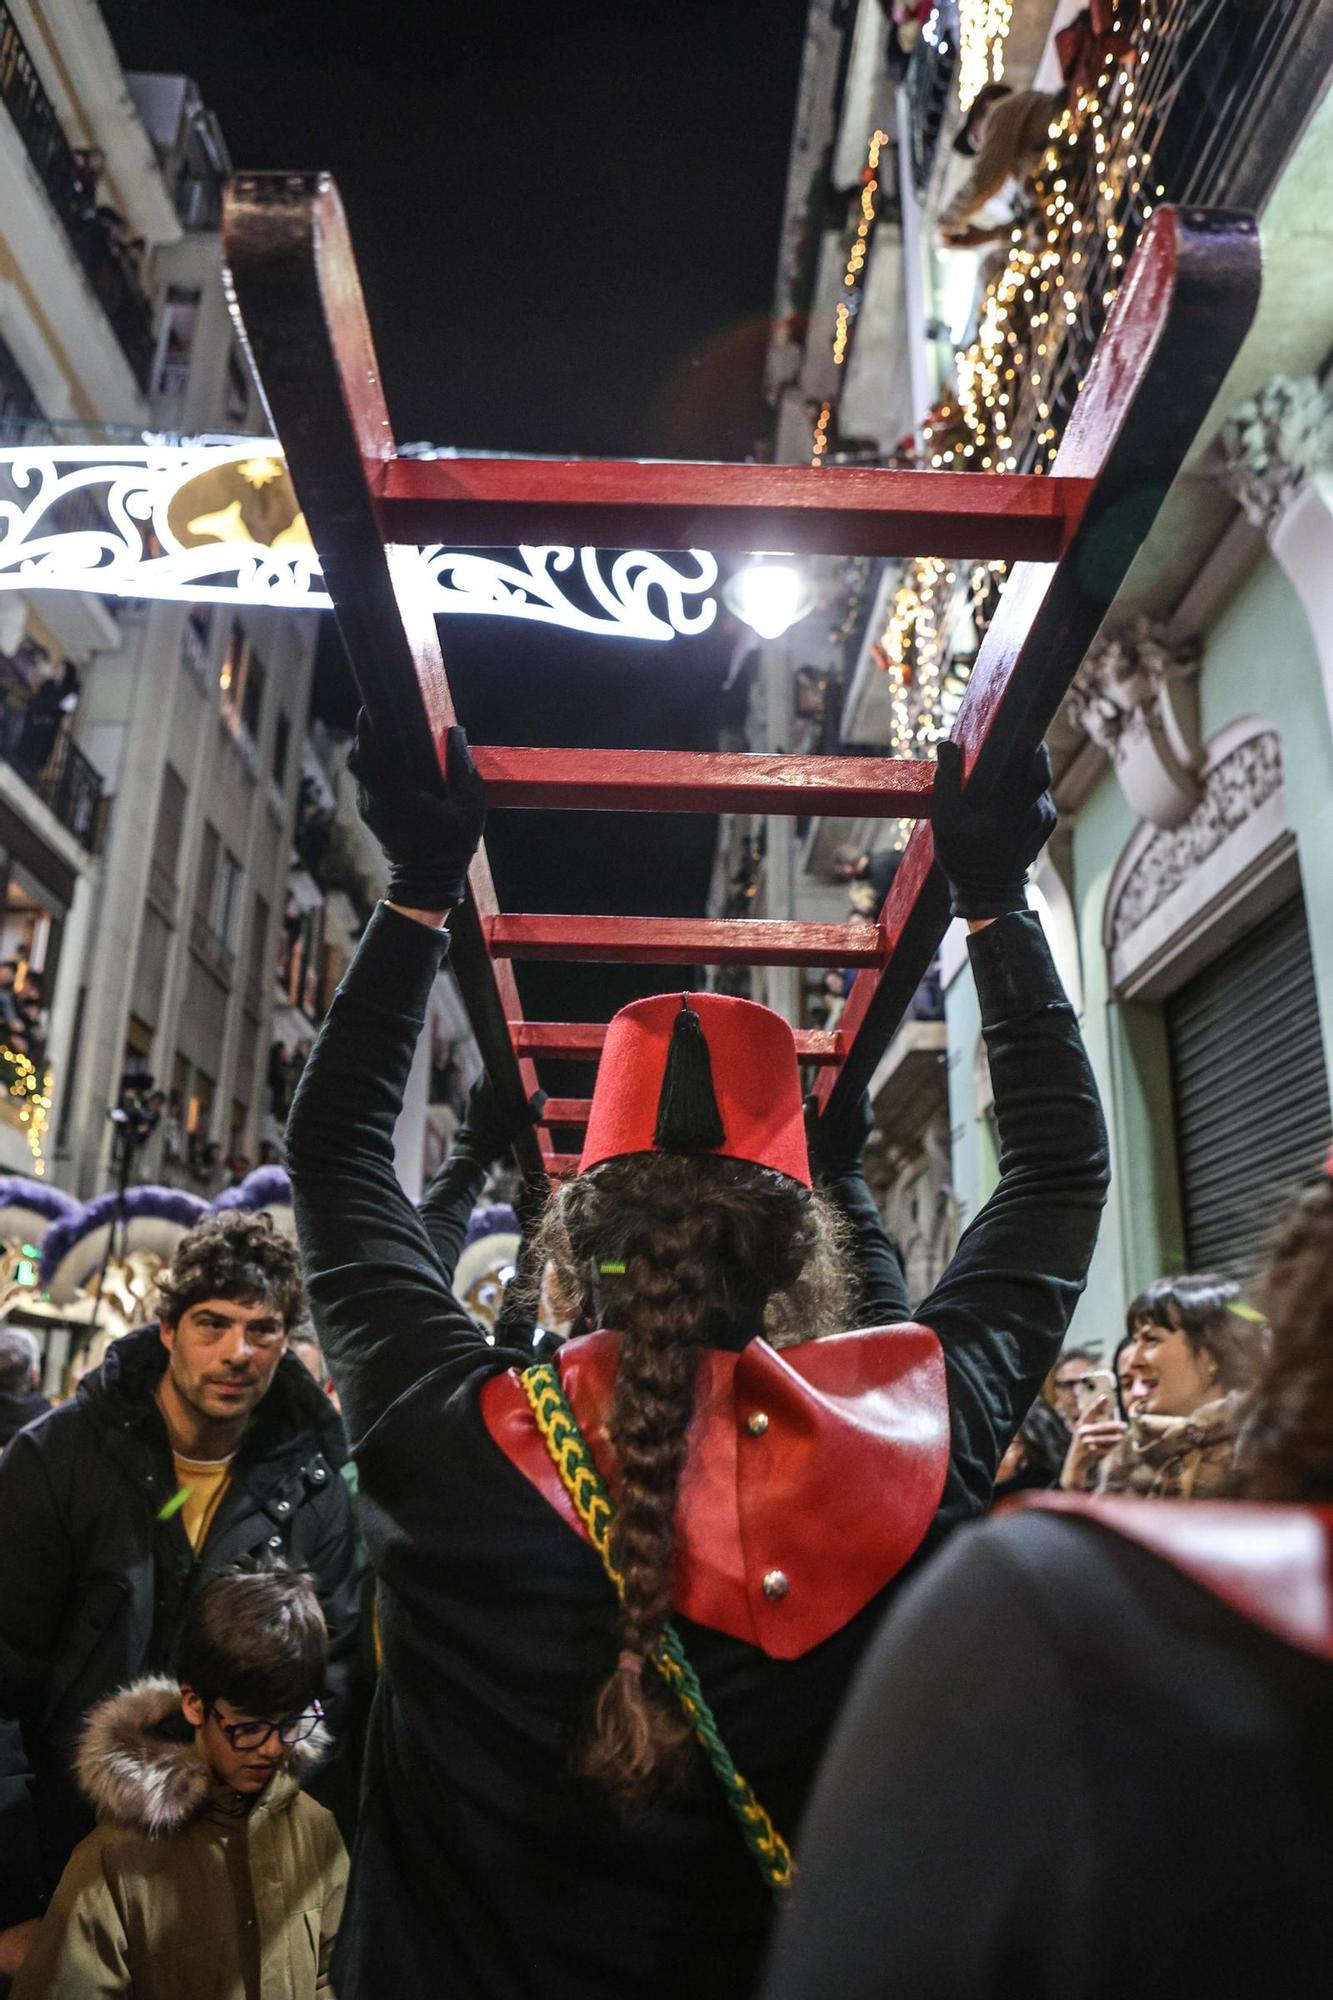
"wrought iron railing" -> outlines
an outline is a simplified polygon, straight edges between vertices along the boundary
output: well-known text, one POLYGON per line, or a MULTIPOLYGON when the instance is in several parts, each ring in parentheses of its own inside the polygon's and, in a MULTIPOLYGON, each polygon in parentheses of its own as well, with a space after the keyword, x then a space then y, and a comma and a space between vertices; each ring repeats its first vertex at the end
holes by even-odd
POLYGON ((0 756, 90 854, 100 851, 107 807, 100 773, 61 725, 58 717, 43 718, 58 732, 53 743, 48 728, 30 723, 27 716, 37 690, 15 660, 0 654, 0 756))
POLYGON ((54 107, 33 64, 8 5, 0 0, 0 97, 24 144, 30 159, 67 232, 72 247, 141 387, 146 387, 154 354, 150 303, 124 252, 116 243, 96 209, 92 194, 83 184, 54 107))
POLYGON ((909 60, 903 86, 908 99, 912 183, 918 198, 924 196, 934 168, 940 138, 947 115, 951 88, 956 71, 959 34, 957 0, 943 0, 925 25, 909 60))
MULTIPOLYGON (((1004 264, 987 285, 978 309, 976 338, 957 357, 957 388, 926 416, 922 429, 926 464, 967 471, 1046 470, 1053 458, 1143 227, 1158 203, 1260 206, 1284 164, 1286 144, 1299 131, 1326 63, 1306 47, 1318 0, 1108 0, 1046 151, 1004 251, 1004 264)), ((956 652, 973 657, 999 592, 989 586, 979 593, 975 567, 926 561, 907 564, 878 641, 886 669, 897 676, 895 746, 900 754, 923 754, 936 734, 956 652)))

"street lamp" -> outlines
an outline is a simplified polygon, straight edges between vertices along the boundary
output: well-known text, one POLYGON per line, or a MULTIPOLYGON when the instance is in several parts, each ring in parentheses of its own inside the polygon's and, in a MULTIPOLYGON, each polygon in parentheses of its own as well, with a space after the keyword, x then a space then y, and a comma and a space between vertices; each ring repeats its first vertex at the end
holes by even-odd
POLYGON ((762 639, 774 640, 807 616, 816 603, 816 592, 807 573, 791 556, 779 554, 757 554, 730 577, 721 594, 728 609, 762 639))

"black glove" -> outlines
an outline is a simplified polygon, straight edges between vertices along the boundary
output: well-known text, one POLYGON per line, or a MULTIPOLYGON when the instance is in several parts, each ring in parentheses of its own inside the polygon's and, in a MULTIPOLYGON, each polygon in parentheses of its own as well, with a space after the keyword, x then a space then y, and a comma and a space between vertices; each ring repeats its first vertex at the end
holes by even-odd
POLYGON ((490 1163, 508 1152, 520 1134, 538 1122, 547 1093, 535 1090, 520 1110, 501 1103, 488 1076, 484 1071, 472 1086, 463 1120, 455 1141, 456 1149, 465 1151, 474 1159, 490 1163))
POLYGON ((863 1092, 841 1114, 820 1113, 815 1096, 807 1096, 804 1102, 804 1121, 811 1168, 815 1182, 825 1182, 861 1173, 864 1149, 875 1125, 868 1092, 863 1092))
POLYGON ((987 919, 1027 908, 1026 873, 1055 828, 1058 814, 1049 793, 1051 766, 1045 745, 1040 745, 1027 774, 1002 789, 974 798, 974 787, 962 788, 962 747, 948 740, 938 744, 931 819, 935 859, 949 882, 954 916, 976 920, 987 919))
POLYGON ((388 757, 364 710, 360 712, 348 767, 358 783, 358 807, 364 821, 381 846, 390 869, 388 900, 412 910, 439 911, 463 901, 469 864, 480 842, 485 820, 485 790, 471 758, 464 730, 456 725, 447 731, 446 775, 431 789, 418 788, 388 757))

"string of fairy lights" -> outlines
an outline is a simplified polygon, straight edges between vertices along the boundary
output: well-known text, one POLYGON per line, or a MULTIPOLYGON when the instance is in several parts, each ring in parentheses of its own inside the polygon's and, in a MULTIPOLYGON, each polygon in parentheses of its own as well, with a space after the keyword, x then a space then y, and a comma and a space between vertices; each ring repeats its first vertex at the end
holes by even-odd
POLYGON ((44 1135, 51 1111, 50 1074, 40 1074, 28 1055, 5 1047, 0 1047, 0 1080, 8 1076, 8 1094, 19 1105, 18 1114, 32 1156, 34 1177, 45 1177, 44 1135))
MULTIPOLYGON (((1170 88, 1152 101, 1161 0, 1118 1, 1093 80, 1085 82, 1051 124, 1046 149, 1033 180, 1031 210, 1015 224, 1002 263, 984 287, 972 339, 956 356, 956 388, 923 421, 925 458, 935 468, 976 471, 1049 470, 1081 381, 1081 358, 1090 356, 1136 239, 1165 188, 1152 175, 1153 155, 1170 88)), ((975 637, 983 631, 1005 572, 1004 564, 959 565, 922 557, 904 566, 873 655, 892 680, 892 748, 895 755, 927 755, 946 730, 961 689, 953 662, 954 634, 970 615, 975 637)), ((989 37, 1003 10, 991 0, 960 8, 960 29, 970 65, 958 88, 964 105, 1001 72, 1002 54, 989 37)))
MULTIPOLYGON (((835 307, 831 357, 835 367, 843 368, 847 359, 869 255, 869 242, 876 218, 881 186, 878 173, 881 150, 890 142, 888 133, 876 127, 868 140, 866 166, 862 171, 857 220, 847 252, 839 296, 835 307)), ((815 420, 811 448, 811 464, 818 467, 826 454, 830 440, 834 398, 825 398, 815 420)))
POLYGON ((982 89, 1002 79, 1004 45, 1012 19, 1012 0, 959 0, 957 87, 960 108, 965 114, 982 89))

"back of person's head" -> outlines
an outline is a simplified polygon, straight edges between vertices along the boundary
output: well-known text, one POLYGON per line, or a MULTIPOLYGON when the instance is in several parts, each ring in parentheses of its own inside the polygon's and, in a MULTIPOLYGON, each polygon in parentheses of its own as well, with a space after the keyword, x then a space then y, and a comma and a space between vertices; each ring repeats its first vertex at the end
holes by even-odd
POLYGON ((178 1649, 177 1673, 181 1686, 191 1688, 206 1706, 224 1698, 240 1713, 258 1718, 278 1719, 304 1712, 319 1695, 326 1678, 328 1639, 323 1613, 310 1576, 282 1568, 265 1569, 237 1567, 218 1572, 194 1597, 185 1620, 178 1649))
POLYGON ((26 1329, 5 1325, 0 1327, 0 1394, 17 1395, 32 1387, 40 1367, 40 1348, 34 1335, 26 1329))
POLYGON ((1280 1228, 1259 1296, 1269 1318, 1272 1353, 1252 1400, 1242 1443, 1242 1489, 1248 1497, 1282 1501, 1333 1503, 1333 1179, 1327 1174, 1297 1202, 1280 1228))
POLYGON ((551 1199, 535 1244, 538 1270, 549 1260, 562 1298, 582 1301, 594 1324, 617 1330, 622 1338, 608 1428, 622 1479, 612 1546, 625 1581, 620 1624, 621 1663, 599 1692, 583 1768, 622 1801, 645 1797, 670 1781, 691 1732, 645 1662, 671 1616, 674 1519, 702 1351, 762 1331, 778 1346, 844 1329, 848 1294, 840 1223, 820 1194, 786 1175, 744 1160, 713 1156, 639 1153, 607 1160, 564 1184, 551 1199))
POLYGON ((1232 1310, 1241 1290, 1235 1282, 1218 1274, 1194 1274, 1158 1279, 1146 1287, 1131 1301, 1126 1314, 1126 1332, 1132 1337, 1150 1325, 1183 1332, 1195 1354, 1207 1354, 1216 1366, 1218 1388, 1225 1392, 1250 1389, 1259 1376, 1267 1354, 1267 1339, 1261 1324, 1232 1310))
POLYGON ((953 150, 968 157, 978 152, 984 117, 998 101, 1013 94, 1011 86, 1000 83, 991 83, 983 87, 972 101, 953 143, 953 150))
POLYGON ((294 1241, 277 1228, 267 1212, 235 1209, 207 1215, 179 1240, 170 1266, 157 1277, 159 1316, 172 1327, 188 1309, 212 1298, 272 1304, 288 1329, 303 1320, 305 1309, 299 1253, 294 1241))

